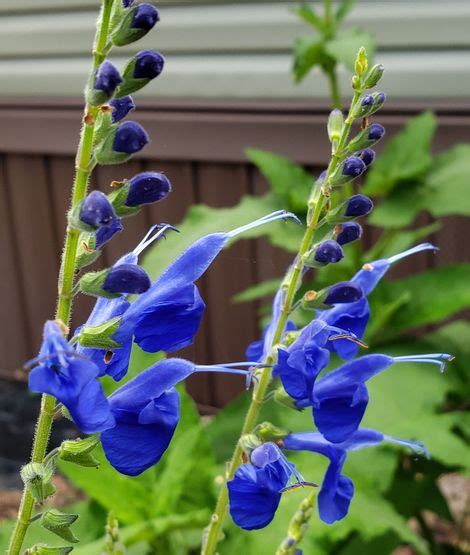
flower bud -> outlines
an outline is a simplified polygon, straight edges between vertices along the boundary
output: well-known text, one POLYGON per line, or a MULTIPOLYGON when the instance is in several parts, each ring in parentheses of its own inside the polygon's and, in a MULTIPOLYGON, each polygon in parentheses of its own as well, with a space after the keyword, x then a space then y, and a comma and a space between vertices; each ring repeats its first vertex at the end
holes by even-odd
POLYGON ((123 8, 127 8, 131 6, 132 5, 134 0, 122 0, 122 6, 123 8))
POLYGON ((329 309, 333 304, 342 304, 355 302, 362 298, 363 292, 360 286, 352 282, 344 281, 319 291, 307 291, 301 299, 301 307, 306 310, 329 309))
POLYGON ((114 45, 119 46, 123 46, 135 42, 147 34, 155 25, 160 19, 158 10, 152 5, 145 3, 135 5, 125 14, 117 28, 111 33, 111 40, 114 45))
POLYGON ((344 120, 342 112, 338 109, 334 109, 329 116, 327 128, 329 138, 331 142, 338 141, 342 130, 344 120))
POLYGON ((55 487, 50 483, 53 473, 53 466, 39 463, 30 463, 21 468, 20 474, 24 484, 28 489, 33 497, 38 503, 42 504, 47 497, 51 496, 55 491, 55 487))
POLYGON ((163 70, 165 61, 163 56, 159 52, 146 50, 138 53, 132 58, 126 66, 123 73, 124 82, 119 89, 117 97, 128 95, 140 89, 146 85, 153 79, 159 76, 163 70))
POLYGON ((362 118, 370 116, 382 107, 384 103, 386 98, 384 92, 377 92, 372 94, 364 96, 361 101, 356 107, 352 113, 352 117, 357 118, 362 118))
POLYGON ((138 152, 149 142, 149 138, 145 130, 138 123, 131 121, 126 121, 115 128, 108 134, 103 142, 96 148, 95 155, 96 161, 100 164, 104 165, 121 163, 127 161, 134 154, 138 152))
POLYGON ((109 226, 100 228, 95 234, 95 249, 99 250, 106 243, 117 233, 123 231, 123 226, 119 218, 115 218, 109 226))
POLYGON ((338 233, 336 236, 336 240, 340 245, 344 245, 355 241, 359 239, 362 235, 362 228, 360 224, 356 222, 352 221, 353 222, 346 222, 341 225, 338 233))
POLYGON ((98 460, 92 455, 92 452, 98 444, 100 439, 95 434, 94 436, 90 436, 84 439, 68 440, 63 441, 59 448, 58 457, 63 460, 85 467, 93 467, 97 468, 99 464, 98 460))
POLYGON ((373 207, 373 203, 371 199, 364 195, 359 194, 351 196, 346 204, 345 217, 359 217, 364 216, 368 214, 372 211, 373 207))
POLYGON ((381 64, 375 64, 371 69, 365 78, 364 84, 365 88, 370 89, 377 85, 382 76, 384 72, 384 66, 381 64))
POLYGON ((315 246, 303 256, 303 261, 306 266, 311 267, 321 267, 331 263, 339 262, 344 256, 343 250, 337 242, 333 240, 327 240, 320 243, 315 246))
POLYGON ((87 103, 93 106, 98 106, 108 101, 114 94, 117 88, 122 82, 123 80, 116 67, 110 61, 104 61, 97 69, 94 76, 92 88, 89 88, 86 93, 86 99, 87 103))
POLYGON ((366 171, 367 166, 358 156, 352 156, 347 158, 342 164, 340 164, 333 174, 330 179, 330 184, 333 188, 344 184, 356 178, 366 171))
POLYGON ((159 201, 165 198, 171 191, 171 184, 169 180, 164 174, 155 172, 145 172, 137 175, 129 180, 129 190, 125 205, 127 206, 134 207, 159 201))
POLYGON ((79 288, 82 293, 94 296, 112 298, 118 297, 124 294, 140 294, 148 290, 151 284, 150 279, 145 271, 139 266, 135 264, 120 264, 116 266, 96 272, 90 272, 84 275, 78 283, 79 288))
POLYGON ((79 541, 70 529, 70 527, 78 518, 78 514, 67 514, 55 509, 51 509, 42 514, 41 520, 41 526, 70 543, 76 543, 79 541))
POLYGON ((385 133, 385 128, 381 125, 377 123, 374 123, 365 129, 350 141, 346 149, 346 153, 353 153, 372 146, 376 143, 382 138, 385 133))
POLYGON ((360 152, 359 157, 365 164, 368 167, 374 161, 376 156, 374 151, 369 148, 367 148, 360 152))
POLYGON ((130 95, 118 98, 113 98, 109 103, 113 109, 111 117, 112 123, 116 123, 120 121, 126 117, 130 111, 135 109, 135 103, 130 95))
POLYGON ((116 217, 113 207, 106 195, 99 191, 92 191, 84 200, 81 204, 79 212, 79 218, 82 223, 93 229, 98 229, 104 226, 108 226, 116 217))
POLYGON ((73 549, 73 547, 69 546, 58 547, 48 546, 44 544, 37 544, 32 547, 26 550, 23 555, 66 555, 70 553, 73 549))
POLYGON ((368 62, 366 50, 364 47, 361 47, 358 52, 355 62, 355 69, 357 76, 361 77, 367 70, 368 66, 368 62))

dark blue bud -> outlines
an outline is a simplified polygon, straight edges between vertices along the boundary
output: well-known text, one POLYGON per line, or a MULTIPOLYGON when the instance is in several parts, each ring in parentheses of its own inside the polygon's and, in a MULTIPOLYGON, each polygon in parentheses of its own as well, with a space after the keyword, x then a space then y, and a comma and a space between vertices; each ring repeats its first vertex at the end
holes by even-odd
POLYGON ((116 217, 112 204, 109 201, 106 195, 99 191, 93 191, 85 198, 80 209, 79 218, 82 222, 95 228, 99 228, 110 225, 116 217))
POLYGON ((149 141, 148 135, 141 125, 132 121, 126 121, 119 126, 116 133, 113 143, 113 150, 120 153, 133 154, 141 150, 149 141))
POLYGON ((364 195, 358 194, 351 197, 347 202, 347 207, 345 213, 345 217, 358 217, 366 215, 372 211, 373 207, 373 203, 371 199, 364 195))
POLYGON ((385 93, 381 92, 377 94, 376 101, 378 105, 382 105, 385 101, 386 100, 386 96, 385 93))
POLYGON ((332 286, 328 289, 328 293, 324 301, 325 304, 330 305, 344 303, 350 303, 355 302, 361 299, 363 295, 363 292, 360 286, 352 282, 345 281, 336 284, 332 286))
POLYGON ((355 156, 351 156, 345 160, 342 171, 342 174, 353 178, 360 176, 366 169, 366 164, 360 158, 355 156))
POLYGON ((160 75, 163 70, 165 61, 163 56, 159 53, 155 51, 150 51, 148 50, 139 52, 135 57, 135 63, 133 77, 137 79, 152 79, 160 75))
POLYGON ((372 95, 368 95, 364 97, 361 103, 361 107, 364 109, 369 107, 373 105, 374 103, 374 98, 372 95))
POLYGON ((171 184, 167 177, 164 174, 155 172, 145 172, 137 175, 129 180, 129 190, 125 205, 132 207, 152 203, 161 200, 167 196, 171 190, 171 184))
POLYGON ((127 264, 123 263, 113 267, 109 272, 103 284, 102 289, 110 293, 142 294, 150 288, 151 282, 149 277, 145 271, 139 266, 135 264, 127 264))
POLYGON ((381 139, 385 133, 385 128, 381 125, 377 123, 373 123, 368 129, 368 139, 372 141, 377 141, 381 139))
POLYGON ((374 161, 376 156, 374 151, 370 148, 366 148, 359 154, 359 158, 364 162, 367 167, 374 161))
POLYGON ((336 240, 340 245, 344 245, 355 241, 359 239, 362 235, 362 228, 360 224, 356 222, 346 222, 341 225, 341 230, 337 236, 336 240))
POLYGON ((160 19, 158 10, 152 5, 147 3, 143 3, 138 5, 133 18, 131 25, 132 28, 142 29, 147 31, 151 30, 154 26, 160 19))
POLYGON ((101 91, 105 93, 110 97, 114 94, 114 92, 119 85, 122 81, 122 77, 116 67, 109 61, 104 61, 99 67, 96 72, 94 82, 94 89, 101 91))
POLYGON ((115 218, 108 226, 99 228, 95 234, 95 249, 100 250, 102 246, 106 243, 117 233, 123 231, 123 226, 119 218, 115 218))
POLYGON ((131 6, 134 0, 122 0, 122 4, 123 8, 127 8, 131 6))
POLYGON ((335 263, 339 261, 343 258, 344 254, 342 248, 336 241, 332 240, 328 240, 321 243, 316 247, 315 251, 314 258, 317 263, 325 265, 331 263, 335 263))
POLYGON ((134 102, 131 96, 126 96, 119 98, 113 98, 109 103, 113 109, 111 118, 113 123, 117 123, 126 117, 128 113, 136 107, 134 102))

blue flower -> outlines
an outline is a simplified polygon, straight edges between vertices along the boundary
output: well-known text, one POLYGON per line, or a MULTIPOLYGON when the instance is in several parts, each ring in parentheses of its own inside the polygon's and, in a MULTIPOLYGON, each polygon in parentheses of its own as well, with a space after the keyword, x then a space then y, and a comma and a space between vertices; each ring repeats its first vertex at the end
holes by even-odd
POLYGON ((142 3, 137 5, 133 18, 131 25, 132 28, 141 29, 147 31, 151 30, 160 19, 158 10, 152 5, 147 3, 142 3))
POLYGON ((352 221, 341 224, 339 232, 336 237, 337 244, 344 245, 353 242, 361 238, 362 234, 362 228, 360 224, 356 222, 352 221))
POLYGON ((250 370, 232 368, 236 366, 249 366, 253 363, 236 363, 225 365, 199 366, 182 359, 166 359, 155 364, 121 387, 109 397, 109 405, 116 422, 115 426, 102 432, 101 440, 105 455, 112 466, 122 474, 133 476, 140 474, 158 462, 166 450, 172 438, 180 418, 180 407, 179 396, 175 388, 176 384, 196 372, 222 372, 246 375, 251 375, 250 370))
POLYGON ((136 106, 131 96, 130 95, 119 98, 114 98, 110 100, 109 104, 113 109, 111 118, 113 123, 117 123, 126 117, 130 111, 134 110, 136 106))
MULTIPOLYGON (((353 304, 341 305, 337 305, 330 309, 316 312, 316 317, 326 321, 329 325, 341 328, 350 332, 360 339, 363 337, 370 315, 368 300, 364 297, 353 304)), ((437 250, 436 247, 429 243, 422 243, 410 249, 386 259, 377 260, 367 264, 358 272, 354 276, 351 281, 362 289, 365 295, 370 294, 381 279, 390 268, 392 264, 410 255, 426 250, 437 250)), ((339 339, 329 344, 329 348, 335 351, 344 359, 349 359, 353 357, 357 354, 359 347, 350 341, 339 339)))
POLYGON ((116 67, 110 61, 105 61, 100 65, 95 74, 94 83, 94 89, 104 92, 110 98, 114 93, 116 89, 122 82, 122 78, 116 67))
POLYGON ((159 53, 155 51, 145 50, 136 54, 135 58, 135 64, 133 74, 134 79, 154 79, 162 73, 165 61, 164 57, 159 53))
POLYGON ((334 444, 328 441, 319 433, 298 433, 288 435, 283 441, 283 448, 294 451, 305 450, 320 454, 328 458, 330 462, 324 478, 318 498, 318 507, 321 520, 327 524, 331 524, 342 519, 347 515, 354 492, 354 485, 350 478, 342 474, 343 467, 347 457, 348 452, 375 446, 385 441, 405 446, 417 453, 422 453, 428 457, 427 449, 419 442, 407 441, 384 435, 374 430, 362 429, 354 432, 347 441, 334 444))
POLYGON ((113 207, 106 195, 99 191, 92 191, 84 200, 81 206, 79 214, 79 219, 84 223, 96 229, 111 225, 117 218, 113 207))
POLYGON ((288 461, 281 451, 274 443, 268 442, 254 449, 250 456, 251 464, 241 465, 237 470, 232 480, 228 481, 229 503, 230 513, 236 525, 246 530, 253 530, 263 528, 269 524, 273 519, 281 498, 282 492, 289 484, 291 476, 295 478, 294 483, 306 485, 293 464, 288 461))
POLYGON ((348 362, 316 381, 313 388, 312 409, 314 421, 320 433, 329 441, 336 443, 341 443, 347 440, 358 428, 366 410, 369 399, 366 383, 369 379, 388 368, 394 363, 405 362, 421 362, 437 364, 443 370, 444 361, 452 360, 452 356, 445 353, 398 357, 393 357, 381 354, 373 354, 364 356, 348 362))
POLYGON ((159 201, 165 198, 171 191, 171 184, 169 180, 164 174, 155 172, 144 172, 135 176, 129 180, 129 190, 127 198, 125 202, 126 206, 133 207, 151 203, 159 201))
POLYGON ((65 339, 57 324, 52 321, 47 321, 44 327, 44 334, 39 356, 31 361, 29 365, 38 364, 31 371, 29 375, 29 387, 33 391, 52 395, 66 407, 77 426, 85 433, 95 433, 106 429, 114 424, 114 419, 110 411, 108 403, 97 378, 99 374, 99 368, 87 357, 77 353, 74 349, 65 339))
POLYGON ((118 126, 113 143, 113 151, 120 153, 133 154, 142 150, 149 141, 149 137, 143 127, 137 123, 132 121, 127 121, 118 126))

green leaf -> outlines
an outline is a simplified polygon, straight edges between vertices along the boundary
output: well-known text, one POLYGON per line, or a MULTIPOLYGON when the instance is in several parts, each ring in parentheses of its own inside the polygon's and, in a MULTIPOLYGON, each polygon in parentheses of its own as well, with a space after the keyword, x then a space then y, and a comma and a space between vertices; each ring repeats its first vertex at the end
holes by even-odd
POLYGON ((293 71, 295 82, 300 83, 314 67, 320 65, 322 66, 331 64, 331 58, 325 53, 324 43, 315 38, 300 38, 295 40, 293 51, 293 71))
POLYGON ((341 0, 341 2, 335 16, 337 23, 341 23, 347 16, 354 6, 356 2, 355 0, 341 0))
POLYGON ((295 164, 286 158, 270 152, 253 149, 247 149, 246 153, 251 162, 256 166, 268 181, 273 191, 280 199, 285 207, 299 215, 306 213, 307 201, 314 182, 313 176, 306 171, 302 166, 295 164))
POLYGON ((432 157, 430 151, 430 145, 436 129, 436 117, 430 112, 426 112, 409 121, 405 128, 389 142, 368 173, 363 193, 373 196, 383 196, 393 190, 399 182, 412 180, 422 176, 432 163, 432 157))
POLYGON ((407 291, 410 295, 410 301, 393 314, 389 321, 388 330, 382 330, 383 339, 418 327, 439 322, 458 312, 470 308, 470 289, 467 285, 470 281, 470 264, 457 264, 430 270, 425 272, 402 279, 383 283, 370 297, 372 314, 379 313, 384 305, 393 302, 407 291))
POLYGON ((325 24, 323 19, 316 13, 311 5, 307 3, 305 3, 300 6, 293 9, 293 12, 307 23, 321 32, 325 29, 325 24))
POLYGON ((280 286, 281 278, 276 278, 274 279, 265 281, 248 288, 233 297, 233 301, 237 303, 246 302, 257 300, 268 295, 273 295, 277 291, 280 286))
POLYGON ((375 52, 375 43, 372 35, 364 30, 354 28, 338 34, 337 37, 329 41, 325 45, 325 50, 331 57, 339 63, 345 65, 347 69, 354 72, 356 56, 361 47, 365 47, 368 55, 369 64, 372 64, 375 52))

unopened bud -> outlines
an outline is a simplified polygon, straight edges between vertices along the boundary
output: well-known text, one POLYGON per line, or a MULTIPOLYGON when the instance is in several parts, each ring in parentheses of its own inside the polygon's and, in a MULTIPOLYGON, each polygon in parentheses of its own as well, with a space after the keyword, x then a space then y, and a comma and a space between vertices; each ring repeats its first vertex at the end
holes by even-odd
POLYGON ((86 95, 86 99, 87 103, 93 106, 98 106, 105 103, 113 96, 116 91, 117 87, 121 84, 123 80, 116 67, 110 61, 104 61, 97 69, 92 80, 93 82, 92 87, 87 90, 86 95))
POLYGON ((316 245, 304 255, 302 260, 306 266, 316 268, 324 266, 328 264, 339 262, 344 257, 344 253, 340 245, 335 240, 326 240, 316 245))
MULTIPOLYGON (((78 217, 81 223, 90 229, 96 230, 104 226, 108 226, 116 217, 113 207, 106 195, 99 191, 92 191, 79 206, 79 213, 78 217)), ((76 224, 76 221, 71 221, 72 225, 76 224)), ((75 220, 73 213, 71 217, 75 220)))
POLYGON ((56 509, 51 509, 42 514, 41 520, 41 525, 46 529, 67 541, 71 543, 77 543, 78 540, 70 529, 70 526, 77 520, 78 516, 77 514, 69 514, 63 513, 56 509))
POLYGON ((332 143, 339 140, 343 126, 344 120, 342 112, 338 109, 334 109, 329 116, 327 128, 329 138, 332 143))
POLYGON ((385 133, 385 128, 381 125, 377 123, 374 123, 362 131, 355 137, 350 141, 346 149, 346 153, 352 153, 360 151, 364 149, 372 146, 376 143, 382 138, 385 133))
POLYGON ((102 142, 97 147, 95 153, 96 160, 99 164, 106 165, 122 163, 130 159, 132 155, 143 149, 149 141, 148 135, 141 125, 132 121, 126 121, 111 130, 102 142))
POLYGON ((386 98, 384 92, 377 92, 369 95, 364 96, 356 107, 352 113, 352 118, 362 118, 370 116, 382 107, 384 103, 386 98))
POLYGON ((116 123, 120 121, 126 117, 130 111, 134 110, 136 106, 131 96, 127 95, 119 98, 113 98, 109 103, 112 109, 112 116, 111 114, 112 123, 116 123))
POLYGON ((372 88, 377 85, 381 78, 384 72, 384 66, 381 64, 375 64, 371 69, 365 78, 364 84, 365 88, 372 88))
POLYGON ((371 165, 375 159, 376 156, 374 151, 371 148, 367 148, 360 152, 360 153, 358 157, 364 162, 367 167, 371 165))
POLYGON ((360 224, 354 221, 344 223, 339 226, 336 235, 336 240, 340 245, 344 245, 355 241, 359 239, 362 235, 362 228, 360 224))
POLYGON ((358 52, 355 62, 355 68, 356 74, 360 77, 366 73, 368 66, 368 62, 366 50, 364 47, 361 47, 358 52))
POLYGON ((163 56, 159 53, 155 51, 146 50, 138 53, 132 58, 126 66, 123 72, 123 76, 124 82, 120 87, 116 96, 120 97, 128 95, 140 89, 149 83, 153 79, 159 76, 163 70, 165 61, 163 56))
POLYGON ((359 286, 352 282, 345 282, 341 282, 334 285, 316 292, 315 296, 308 295, 308 291, 301 300, 301 305, 303 309, 308 310, 327 309, 331 307, 331 305, 337 304, 352 303, 363 297, 363 291, 359 286))
POLYGON ((333 210, 327 213, 325 218, 328 223, 332 225, 342 224, 344 222, 349 219, 353 219, 359 217, 364 216, 371 212, 373 208, 373 203, 371 199, 364 195, 358 194, 351 197, 333 210))
POLYGON ((366 164, 359 157, 355 156, 350 156, 341 164, 338 167, 330 178, 329 182, 332 187, 336 187, 344 184, 358 177, 364 173, 367 168, 366 164))
POLYGON ((135 42, 147 34, 155 25, 160 19, 158 10, 152 5, 147 3, 135 4, 125 15, 117 27, 112 33, 111 38, 112 43, 117 46, 123 46, 135 42))

